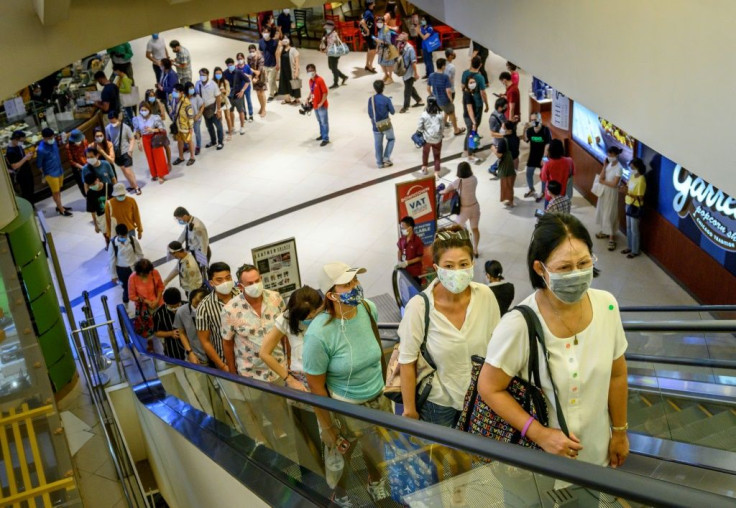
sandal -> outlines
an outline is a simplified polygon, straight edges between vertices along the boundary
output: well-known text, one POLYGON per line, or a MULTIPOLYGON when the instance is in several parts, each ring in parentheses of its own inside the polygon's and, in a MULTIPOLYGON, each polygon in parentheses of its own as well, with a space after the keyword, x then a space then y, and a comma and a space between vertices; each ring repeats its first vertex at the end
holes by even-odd
POLYGON ((178 165, 186 161, 183 160, 185 159, 179 158, 178 158, 171 164, 176 165, 178 165))
POLYGON ((608 235, 605 234, 601 232, 600 232, 595 235, 596 238, 601 239, 608 238, 608 235))
POLYGON ((611 251, 615 250, 616 248, 616 242, 612 240, 611 239, 608 243, 608 250, 611 251))
POLYGON ((421 173, 424 175, 428 175, 428 168, 426 167, 422 167, 421 169, 421 173))
POLYGON ((624 254, 628 254, 632 252, 631 249, 627 249, 629 248, 622 250, 621 253, 624 254))
POLYGON ((187 161, 186 166, 190 166, 194 164, 197 161, 195 160, 197 159, 191 158, 187 161))
POLYGON ((466 131, 466 128, 461 128, 461 129, 455 132, 454 135, 457 136, 463 135, 466 131))
POLYGON ((639 253, 630 253, 626 256, 628 259, 632 259, 640 255, 639 253))
POLYGON ((142 193, 142 191, 139 187, 135 189, 135 194, 140 196, 142 193))

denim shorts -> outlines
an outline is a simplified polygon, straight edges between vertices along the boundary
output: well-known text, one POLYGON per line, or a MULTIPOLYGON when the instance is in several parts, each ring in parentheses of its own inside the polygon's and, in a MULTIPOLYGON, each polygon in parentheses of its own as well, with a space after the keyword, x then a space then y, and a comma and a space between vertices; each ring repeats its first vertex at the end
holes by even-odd
POLYGON ((455 426, 460 415, 460 412, 452 407, 443 406, 427 401, 423 405, 419 413, 420 415, 420 420, 451 428, 455 426))

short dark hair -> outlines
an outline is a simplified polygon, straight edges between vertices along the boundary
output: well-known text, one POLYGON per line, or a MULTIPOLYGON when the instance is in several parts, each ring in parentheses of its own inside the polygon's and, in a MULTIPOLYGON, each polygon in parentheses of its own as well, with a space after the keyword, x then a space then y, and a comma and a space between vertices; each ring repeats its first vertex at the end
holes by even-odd
POLYGON ((173 89, 180 92, 184 92, 185 90, 185 88, 183 84, 181 83, 176 83, 173 87, 173 89))
POLYGON ((233 58, 228 57, 225 61, 226 65, 234 64, 235 62, 233 58))
POLYGON ((179 206, 174 211, 173 216, 177 218, 180 218, 186 216, 186 215, 190 215, 186 208, 179 206))
POLYGON ((126 225, 122 223, 118 223, 115 228, 115 231, 117 235, 127 235, 129 231, 127 226, 126 225))
POLYGON ((163 58, 160 60, 162 67, 164 67, 166 69, 171 69, 172 67, 172 63, 170 59, 168 58, 163 58))
POLYGON ((607 154, 612 154, 617 156, 621 154, 623 151, 622 149, 616 146, 612 145, 607 148, 607 154))
POLYGON ((198 296, 202 295, 202 297, 206 296, 210 292, 204 287, 199 287, 189 292, 189 302, 191 302, 197 298, 198 296))
POLYGON ((125 67, 123 64, 119 64, 115 63, 117 64, 113 64, 112 69, 114 71, 118 71, 126 73, 125 72, 125 67))
POLYGON ((581 221, 572 215, 560 213, 549 213, 539 218, 531 239, 527 256, 527 261, 530 279, 533 289, 546 289, 545 279, 534 271, 534 261, 545 263, 553 251, 563 242, 568 239, 578 239, 585 243, 591 253, 593 244, 589 233, 581 221))
POLYGON ((444 58, 438 58, 436 62, 436 68, 439 69, 444 68, 447 62, 448 61, 444 58))
POLYGON ((90 146, 89 145, 85 151, 85 154, 94 153, 96 154, 97 152, 96 148, 90 146))
POLYGON ((516 123, 510 120, 506 120, 506 121, 502 123, 507 132, 515 132, 515 129, 516 123))
POLYGON ((155 269, 151 261, 145 258, 142 258, 135 263, 134 268, 135 273, 139 275, 146 275, 150 273, 155 269))
POLYGON ((511 75, 509 72, 505 71, 499 74, 499 80, 502 80, 511 81, 511 75))
POLYGON ((256 50, 257 48, 255 44, 250 44, 248 47, 249 52, 251 50, 256 50))
POLYGON ((454 49, 452 48, 446 48, 444 51, 445 56, 448 57, 455 54, 454 49))
POLYGON ((457 224, 451 226, 445 227, 438 230, 432 246, 433 256, 433 264, 439 264, 440 257, 448 250, 454 248, 459 248, 466 249, 472 260, 473 256, 473 247, 471 243, 469 234, 465 228, 457 224))
POLYGON ((97 181, 99 177, 98 176, 94 171, 91 171, 86 174, 84 178, 84 182, 88 185, 92 185, 96 181, 97 181))
POLYGON ((642 159, 636 157, 634 158, 633 158, 629 164, 629 166, 634 168, 635 169, 641 174, 645 174, 646 170, 646 166, 642 159))
POLYGON ((172 49, 178 46, 180 46, 180 44, 178 40, 172 40, 169 45, 172 49))
POLYGON ((549 145, 548 154, 550 159, 559 159, 564 156, 564 145, 560 139, 552 139, 549 145))
POLYGON ((515 64, 509 61, 507 61, 506 66, 510 71, 516 71, 518 68, 515 64))
POLYGON ((306 65, 306 70, 309 71, 311 69, 316 71, 316 67, 315 64, 311 63, 306 65))
POLYGON ((107 79, 107 77, 104 71, 100 70, 94 74, 94 78, 95 80, 102 79, 102 78, 107 79))
POLYGON ((231 268, 227 263, 223 262, 216 262, 209 265, 207 272, 208 280, 212 280, 215 273, 220 272, 225 272, 223 271, 231 272, 231 268))
POLYGON ((562 190, 562 186, 561 183, 555 180, 552 180, 547 183, 547 189, 551 195, 555 196, 559 196, 560 195, 562 190))
POLYGON ((464 161, 458 165, 457 172, 457 178, 468 178, 473 176, 473 172, 469 163, 464 161))
POLYGON ((300 327, 300 322, 306 319, 308 315, 318 308, 324 303, 320 292, 308 286, 303 286, 292 293, 289 299, 284 313, 288 320, 289 330, 293 335, 297 335, 301 332, 300 327))
POLYGON ((206 68, 201 68, 199 71, 200 74, 204 74, 209 75, 209 70, 206 68))
POLYGON ((410 227, 415 228, 415 221, 412 217, 408 216, 404 216, 400 221, 400 223, 402 223, 410 227))
POLYGON ((478 68, 482 65, 482 61, 480 57, 478 56, 476 56, 471 59, 471 67, 474 68, 478 68))
POLYGON ((236 59, 240 59, 241 56, 245 61, 245 57, 244 53, 240 52, 239 51, 236 55, 236 59))
POLYGON ((504 280, 503 273, 503 268, 500 262, 496 260, 490 260, 485 263, 484 267, 486 274, 494 278, 504 280))
POLYGON ((165 304, 170 305, 174 305, 182 303, 182 298, 181 293, 179 289, 175 287, 171 287, 164 290, 163 296, 163 300, 165 304))
POLYGON ((496 111, 500 108, 506 107, 508 103, 507 99, 503 97, 501 97, 495 100, 494 107, 496 111))
POLYGON ((258 269, 255 265, 247 263, 245 263, 239 267, 236 272, 236 278, 238 282, 240 281, 240 277, 243 273, 253 271, 257 271, 258 273, 258 269))
POLYGON ((183 251, 183 245, 178 241, 173 241, 168 244, 168 249, 171 251, 183 251))
MULTIPOLYGON (((194 88, 194 84, 190 81, 188 81, 184 83, 184 88, 187 92, 190 88, 194 88)), ((196 94, 196 90, 195 88, 195 92, 196 94)))
POLYGON ((375 80, 373 83, 373 87, 376 93, 380 94, 383 93, 384 89, 385 89, 385 85, 384 81, 380 80, 375 80))

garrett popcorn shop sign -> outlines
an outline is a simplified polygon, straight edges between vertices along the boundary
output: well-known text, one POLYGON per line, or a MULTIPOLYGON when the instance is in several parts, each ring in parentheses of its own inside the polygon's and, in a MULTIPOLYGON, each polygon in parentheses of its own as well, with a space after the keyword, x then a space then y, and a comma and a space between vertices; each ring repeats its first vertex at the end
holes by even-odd
POLYGON ((702 179, 690 173, 679 165, 676 165, 672 174, 672 182, 676 191, 673 201, 673 208, 681 218, 690 216, 698 228, 709 240, 722 249, 732 252, 736 252, 736 199, 729 196, 702 179))

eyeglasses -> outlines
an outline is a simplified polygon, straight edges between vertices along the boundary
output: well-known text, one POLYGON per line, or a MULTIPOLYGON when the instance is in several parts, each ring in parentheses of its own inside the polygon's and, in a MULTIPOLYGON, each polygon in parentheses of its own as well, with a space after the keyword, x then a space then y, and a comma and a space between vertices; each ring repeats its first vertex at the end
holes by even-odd
POLYGON ((584 270, 592 268, 598 260, 597 256, 591 255, 590 257, 579 261, 576 265, 566 262, 560 263, 559 265, 552 267, 548 267, 543 264, 549 272, 560 273, 568 273, 574 270, 584 270))

